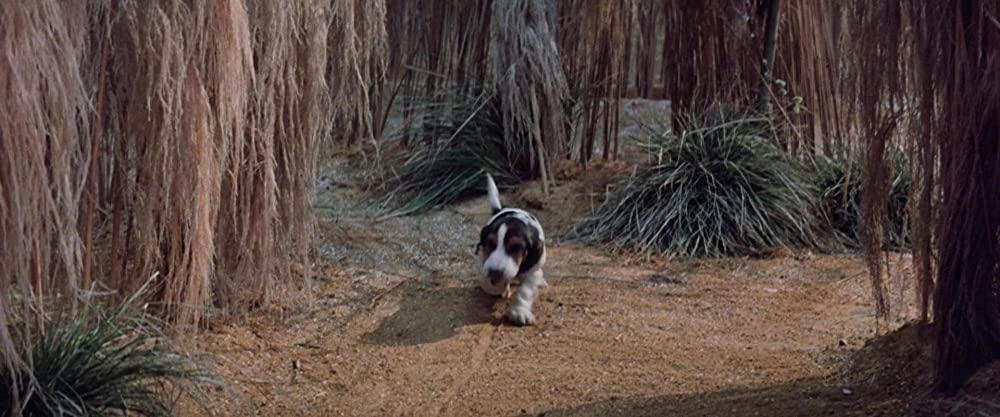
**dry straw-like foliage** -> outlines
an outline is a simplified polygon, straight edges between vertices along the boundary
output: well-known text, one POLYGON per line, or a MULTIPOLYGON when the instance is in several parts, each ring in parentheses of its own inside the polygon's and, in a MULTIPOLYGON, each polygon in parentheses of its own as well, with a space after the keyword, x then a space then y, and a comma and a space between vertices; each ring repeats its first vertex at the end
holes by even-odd
MULTIPOLYGON (((471 140, 484 143, 469 143, 463 130, 470 123, 501 126, 502 155, 487 154, 481 158, 511 163, 502 170, 519 179, 541 178, 545 190, 554 183, 552 163, 567 156, 570 126, 568 116, 569 90, 556 40, 556 9, 554 3, 541 0, 450 2, 428 0, 413 2, 390 2, 387 12, 393 49, 385 94, 377 98, 377 111, 383 112, 382 123, 386 121, 386 108, 395 104, 403 120, 387 153, 390 158, 417 156, 420 163, 438 166, 458 164, 456 181, 467 188, 475 179, 469 176, 484 169, 477 163, 479 158, 466 157, 452 158, 453 153, 437 151, 452 146, 478 148, 483 145, 492 151, 494 137, 471 140), (474 98, 475 103, 470 114, 463 111, 440 113, 442 109, 463 109, 474 98), (500 112, 482 111, 484 103, 496 104, 500 112), (455 126, 456 130, 444 132, 444 126, 455 126), (486 120, 482 116, 497 116, 497 120, 486 120), (460 117, 455 120, 445 120, 441 116, 460 117)), ((385 173, 396 183, 390 188, 410 190, 406 194, 418 201, 435 203, 429 205, 419 204, 410 208, 430 207, 452 200, 450 196, 439 201, 438 196, 451 195, 434 186, 433 170, 417 170, 416 176, 400 177, 390 162, 385 173)), ((456 194, 466 194, 464 188, 456 194)))
MULTIPOLYGON (((559 2, 559 46, 571 91, 580 106, 581 116, 574 124, 579 142, 573 143, 573 153, 584 165, 599 149, 603 158, 619 156, 618 132, 620 100, 626 98, 670 99, 675 113, 695 110, 713 99, 747 104, 755 99, 762 81, 761 64, 764 54, 768 1, 737 2, 725 1, 571 1, 559 2)), ((851 90, 845 68, 837 64, 844 52, 848 31, 844 16, 850 5, 833 2, 787 2, 781 2, 776 64, 772 78, 782 81, 769 85, 766 92, 780 104, 773 112, 778 119, 790 121, 780 139, 787 152, 805 157, 850 147, 855 120, 842 108, 854 105, 844 98, 851 90)))
POLYGON ((82 254, 77 225, 89 142, 85 136, 87 121, 79 118, 89 110, 89 89, 80 70, 85 64, 86 10, 82 4, 53 1, 0 3, 0 98, 0 183, 0 342, 0 358, 7 367, 18 366, 10 330, 14 311, 27 311, 32 299, 56 291, 76 290, 79 284, 82 254))
MULTIPOLYGON (((616 158, 619 152, 619 110, 621 98, 627 94, 629 70, 628 66, 637 46, 643 63, 652 63, 651 42, 656 33, 655 18, 647 7, 640 8, 636 1, 613 1, 597 2, 572 0, 559 3, 559 44, 564 68, 572 95, 580 113, 579 125, 571 143, 571 158, 575 158, 585 166, 594 156, 595 151, 599 148, 604 159, 616 158), (637 44, 632 40, 638 11, 643 10, 645 37, 637 44)), ((645 65, 639 67, 639 77, 637 81, 646 95, 652 86, 652 79, 645 65)), ((655 3, 650 2, 647 6, 659 10, 655 3)))
POLYGON ((668 2, 664 9, 665 29, 661 77, 676 109, 680 111, 693 110, 704 101, 716 98, 725 98, 729 101, 744 99, 758 86, 761 78, 760 65, 763 54, 763 23, 761 2, 734 2, 726 0, 684 0, 668 2))
MULTIPOLYGON (((849 139, 851 124, 851 102, 847 99, 848 85, 844 80, 845 70, 841 64, 847 55, 846 50, 848 32, 843 21, 844 9, 849 9, 846 2, 820 2, 786 1, 782 3, 783 26, 778 37, 779 47, 776 64, 777 77, 787 82, 787 90, 792 100, 798 101, 786 109, 784 116, 791 117, 799 129, 792 131, 786 143, 788 152, 798 155, 823 155, 832 156, 854 144, 849 139)), ((771 91, 780 97, 780 88, 771 91)))
POLYGON ((347 139, 352 132, 332 126, 354 120, 362 127, 371 125, 368 85, 376 84, 384 71, 386 39, 384 2, 354 0, 281 2, 246 0, 195 2, 176 0, 101 2, 63 2, 44 0, 0 4, 0 87, 5 98, 0 104, 0 245, 0 358, 9 369, 21 368, 14 358, 10 325, 34 326, 33 314, 61 295, 71 305, 98 292, 129 293, 156 271, 164 277, 150 304, 179 325, 196 325, 215 312, 236 313, 268 301, 280 279, 290 276, 290 263, 307 257, 312 235, 312 194, 318 156, 329 139, 347 139))
POLYGON ((552 26, 555 20, 555 10, 548 8, 545 0, 512 0, 494 2, 492 23, 490 28, 491 38, 489 65, 489 77, 490 85, 500 97, 501 109, 506 145, 510 155, 528 148, 532 164, 529 172, 540 174, 547 194, 550 182, 554 181, 551 166, 554 158, 566 155, 568 141, 564 103, 568 98, 568 85, 563 72, 552 26))
MULTIPOLYGON (((1000 284, 1000 203, 995 188, 1000 181, 1000 24, 1000 6, 996 2, 967 0, 951 2, 855 2, 852 17, 856 23, 857 77, 864 129, 871 139, 867 144, 867 167, 879 166, 891 132, 901 127, 909 139, 905 145, 915 157, 916 225, 913 237, 918 275, 920 303, 925 319, 931 312, 936 329, 936 387, 947 392, 957 389, 979 366, 998 357, 1000 350, 1000 304, 996 290, 1000 284), (937 260, 935 275, 933 259, 937 260)), ((886 177, 881 169, 868 169, 865 193, 868 235, 879 236, 879 207, 884 205, 886 177)), ((877 263, 880 242, 873 239, 867 244, 870 257, 877 263)), ((880 267, 872 268, 876 292, 882 290, 880 267)))
MULTIPOLYGON (((402 113, 404 131, 409 131, 421 125, 424 115, 419 114, 420 102, 454 90, 476 85, 485 85, 489 50, 492 1, 406 0, 387 0, 386 5, 386 26, 390 45, 385 87, 375 98, 377 118, 374 122, 374 130, 380 133, 388 120, 391 108, 402 113)), ((413 138, 427 144, 436 138, 404 136, 400 141, 406 149, 414 145, 413 138)))

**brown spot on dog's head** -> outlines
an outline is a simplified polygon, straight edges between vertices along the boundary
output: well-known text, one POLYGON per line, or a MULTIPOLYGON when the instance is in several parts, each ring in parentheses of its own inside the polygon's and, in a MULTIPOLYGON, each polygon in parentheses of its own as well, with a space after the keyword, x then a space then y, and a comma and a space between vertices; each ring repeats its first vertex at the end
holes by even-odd
POLYGON ((544 244, 541 238, 539 230, 523 221, 516 216, 510 215, 499 217, 482 229, 480 238, 479 247, 484 249, 483 258, 484 263, 492 256, 500 257, 493 261, 493 267, 498 267, 504 263, 500 258, 504 258, 515 264, 510 267, 501 268, 509 271, 506 275, 523 273, 536 265, 539 261, 544 250, 544 244), (500 232, 502 228, 502 238, 500 232))
POLYGON ((514 234, 513 235, 509 230, 506 239, 505 246, 507 254, 514 259, 519 267, 521 266, 525 254, 527 250, 527 245, 522 236, 514 234))

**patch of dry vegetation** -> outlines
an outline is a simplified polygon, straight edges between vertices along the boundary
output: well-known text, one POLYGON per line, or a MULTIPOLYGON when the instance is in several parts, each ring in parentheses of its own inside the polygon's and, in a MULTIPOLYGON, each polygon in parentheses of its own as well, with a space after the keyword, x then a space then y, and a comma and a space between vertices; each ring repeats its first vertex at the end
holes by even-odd
POLYGON ((306 260, 313 232, 313 192, 317 162, 330 138, 342 140, 354 132, 333 131, 333 123, 352 120, 365 131, 372 123, 368 87, 381 81, 385 44, 384 3, 352 0, 285 2, 230 0, 199 2, 164 0, 148 2, 65 2, 43 1, 0 5, 0 88, 6 98, 0 105, 0 243, 4 255, 0 267, 0 350, 6 370, 30 372, 12 351, 31 352, 30 346, 15 346, 9 329, 19 325, 27 331, 43 323, 45 303, 59 302, 70 306, 90 298, 93 290, 132 293, 141 283, 134 278, 160 273, 164 283, 151 297, 151 307, 179 325, 196 325, 217 314, 238 313, 267 302, 280 280, 289 279, 291 262, 306 260), (12 308, 23 313, 15 324, 12 308))

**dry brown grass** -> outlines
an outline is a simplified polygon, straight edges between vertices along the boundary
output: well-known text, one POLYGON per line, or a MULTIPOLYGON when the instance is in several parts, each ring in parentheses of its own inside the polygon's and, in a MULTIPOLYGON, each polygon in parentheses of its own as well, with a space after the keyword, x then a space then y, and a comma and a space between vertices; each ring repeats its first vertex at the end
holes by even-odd
POLYGON ((763 51, 763 38, 764 22, 760 12, 762 8, 754 2, 734 2, 723 0, 698 1, 686 0, 671 2, 664 10, 666 34, 664 38, 663 63, 661 75, 676 110, 691 110, 707 100, 722 98, 729 101, 746 99, 749 92, 756 92, 761 76, 759 72, 763 51))
POLYGON ((489 65, 489 85, 499 94, 506 145, 510 154, 526 149, 530 150, 531 172, 540 174, 546 194, 553 179, 551 164, 553 160, 566 154, 568 141, 564 103, 568 98, 568 86, 563 70, 552 26, 555 20, 554 10, 548 9, 544 0, 514 0, 494 3, 492 19, 489 65))
POLYGON ((440 104, 453 106, 472 96, 487 100, 498 97, 504 144, 512 160, 528 162, 515 168, 519 177, 542 178, 543 188, 553 183, 552 161, 565 158, 568 151, 569 125, 567 110, 569 91, 555 37, 556 10, 546 1, 531 0, 498 2, 484 1, 456 2, 427 0, 423 1, 389 1, 387 17, 392 48, 386 86, 376 98, 375 111, 383 113, 377 129, 387 120, 386 113, 395 103, 402 114, 402 126, 398 144, 402 152, 413 152, 440 147, 454 132, 433 137, 423 128, 428 120, 432 125, 439 115, 424 114, 426 103, 454 96, 454 103, 440 104))
POLYGON ((385 23, 387 11, 385 1, 352 1, 334 1, 330 17, 333 23, 329 26, 328 51, 338 51, 329 55, 327 80, 329 79, 336 125, 344 127, 342 131, 333 132, 335 137, 353 144, 358 138, 375 139, 380 137, 381 123, 375 116, 381 116, 385 77, 389 47, 385 23))
POLYGON ((783 28, 779 36, 779 50, 775 69, 778 78, 787 81, 787 92, 794 98, 802 100, 798 108, 788 109, 788 116, 802 128, 794 132, 787 144, 788 150, 792 154, 813 155, 821 154, 831 156, 839 149, 843 149, 851 145, 849 133, 853 119, 849 117, 851 105, 846 96, 848 92, 842 78, 845 74, 840 64, 847 55, 845 51, 848 44, 841 17, 843 9, 847 9, 846 3, 789 1, 782 3, 783 28))
POLYGON ((80 117, 88 111, 89 89, 81 70, 88 57, 83 53, 86 36, 86 9, 81 4, 52 1, 38 1, 29 3, 7 2, 0 5, 0 95, 5 98, 0 101, 0 254, 0 333, 0 358, 7 367, 17 366, 10 330, 14 310, 25 312, 36 298, 59 292, 72 296, 80 284, 82 251, 77 226, 86 163, 89 144, 85 136, 87 121, 80 117), (15 292, 20 297, 8 297, 15 292))
MULTIPOLYGON (((486 82, 492 8, 492 1, 404 0, 387 0, 386 5, 387 42, 390 46, 385 89, 375 96, 376 110, 381 117, 375 121, 375 130, 381 132, 393 107, 398 107, 402 112, 407 131, 421 123, 421 115, 412 112, 420 98, 434 97, 444 92, 467 86, 482 85, 486 82)), ((402 137, 402 144, 407 147, 415 145, 410 139, 422 139, 427 142, 435 139, 402 137)))
POLYGON ((6 367, 15 367, 10 326, 34 324, 48 302, 90 297, 92 289, 128 294, 156 271, 164 278, 151 304, 180 326, 196 325, 219 313, 237 313, 268 301, 278 282, 288 280, 292 261, 305 261, 312 240, 312 198, 317 161, 325 143, 353 133, 332 126, 354 120, 367 132, 372 122, 368 87, 379 82, 385 63, 384 3, 357 0, 286 2, 231 0, 192 3, 180 0, 141 2, 62 2, 44 1, 0 4, 0 86, 6 99, 0 102, 0 274, 0 358, 6 367))
POLYGON ((559 3, 560 9, 559 43, 563 57, 563 64, 569 80, 570 89, 578 102, 581 119, 575 121, 578 125, 571 144, 572 155, 566 155, 586 166, 593 157, 596 150, 600 149, 604 159, 617 158, 619 151, 619 135, 620 99, 626 95, 629 84, 629 65, 636 50, 641 51, 637 67, 639 74, 638 82, 644 93, 650 93, 653 79, 651 69, 654 62, 652 41, 656 32, 655 17, 650 9, 659 10, 657 3, 649 2, 642 6, 636 1, 567 1, 559 3), (640 43, 633 42, 633 32, 637 26, 637 20, 645 24, 638 29, 645 31, 640 43), (636 19, 640 9, 644 12, 642 20, 636 19))

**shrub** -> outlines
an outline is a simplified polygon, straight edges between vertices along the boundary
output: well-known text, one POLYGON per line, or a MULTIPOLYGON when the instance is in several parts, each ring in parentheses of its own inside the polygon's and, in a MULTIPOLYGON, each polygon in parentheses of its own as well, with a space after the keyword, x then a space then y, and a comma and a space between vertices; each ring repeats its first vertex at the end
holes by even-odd
POLYGON ((505 141, 499 99, 478 89, 447 91, 422 100, 410 110, 418 122, 400 129, 390 137, 398 146, 403 137, 419 142, 410 147, 398 147, 396 155, 388 158, 384 170, 388 179, 381 201, 388 217, 412 214, 450 204, 464 197, 482 193, 485 188, 485 173, 489 172, 501 187, 515 185, 530 175, 530 156, 526 150, 510 147, 505 141))
MULTIPOLYGON (((838 242, 849 248, 857 248, 861 246, 862 221, 861 216, 862 175, 862 165, 860 161, 852 161, 845 152, 840 151, 829 157, 816 158, 814 172, 814 181, 819 192, 821 216, 828 222, 834 236, 838 242)), ((906 158, 901 153, 893 153, 886 162, 886 167, 889 171, 891 181, 889 190, 887 219, 889 223, 886 228, 885 244, 892 249, 908 248, 910 244, 909 235, 909 215, 908 211, 909 191, 912 179, 906 158)))
POLYGON ((134 296, 108 314, 92 309, 81 313, 47 320, 43 330, 17 333, 18 356, 27 365, 26 370, 15 371, 7 368, 0 370, 0 391, 7 395, 0 396, 0 416, 118 416, 122 415, 173 416, 173 404, 169 390, 206 377, 188 357, 174 353, 159 342, 151 320, 126 317, 134 296))
POLYGON ((648 126, 635 139, 650 152, 652 160, 620 183, 592 217, 586 219, 570 232, 569 240, 604 245, 616 250, 689 256, 712 256, 758 254, 776 246, 811 244, 815 242, 811 212, 814 192, 798 167, 787 160, 774 143, 769 121, 748 112, 725 106, 716 106, 702 113, 680 117, 682 132, 679 137, 667 134, 663 127, 648 126))

